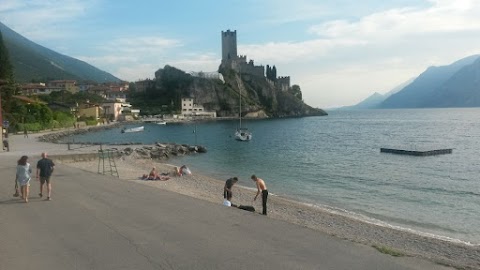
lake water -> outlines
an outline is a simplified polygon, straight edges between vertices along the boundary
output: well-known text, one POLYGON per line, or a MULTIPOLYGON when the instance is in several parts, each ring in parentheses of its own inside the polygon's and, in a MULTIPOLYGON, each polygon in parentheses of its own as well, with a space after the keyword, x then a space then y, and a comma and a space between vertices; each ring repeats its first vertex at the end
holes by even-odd
POLYGON ((331 111, 329 116, 288 119, 258 120, 247 120, 246 125, 253 133, 253 140, 249 142, 237 142, 232 138, 238 122, 234 121, 219 121, 199 123, 158 125, 146 123, 144 133, 120 133, 120 128, 77 136, 74 141, 103 142, 171 142, 202 145, 208 147, 208 153, 184 157, 170 162, 177 164, 187 164, 196 172, 222 179, 238 175, 241 185, 254 187, 249 175, 255 174, 266 181, 270 192, 366 220, 451 240, 480 244, 480 157, 480 109, 416 109, 402 110, 331 111), (380 147, 386 147, 419 150, 453 148, 453 154, 425 157, 406 156, 380 153, 380 147))

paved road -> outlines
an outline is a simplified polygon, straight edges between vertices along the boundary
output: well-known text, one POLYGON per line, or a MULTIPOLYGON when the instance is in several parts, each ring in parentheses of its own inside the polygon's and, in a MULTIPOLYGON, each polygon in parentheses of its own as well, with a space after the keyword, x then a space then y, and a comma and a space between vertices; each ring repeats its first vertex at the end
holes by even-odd
MULTIPOLYGON (((260 215, 207 202, 150 187, 130 181, 121 180, 64 166, 57 166, 53 179, 54 191, 51 202, 38 198, 38 182, 33 181, 30 203, 26 204, 12 196, 15 163, 19 156, 0 154, 0 270, 14 269, 19 270, 110 269, 263 269, 405 269, 449 269, 417 258, 395 258, 378 252, 372 248, 341 240, 309 229, 268 218, 260 215)), ((30 160, 33 165, 37 160, 30 160)))

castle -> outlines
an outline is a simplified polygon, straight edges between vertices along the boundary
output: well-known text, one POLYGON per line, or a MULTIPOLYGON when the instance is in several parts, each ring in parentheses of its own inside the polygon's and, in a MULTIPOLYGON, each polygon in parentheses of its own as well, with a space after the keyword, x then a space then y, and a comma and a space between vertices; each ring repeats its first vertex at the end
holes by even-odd
POLYGON ((290 76, 278 77, 278 79, 275 73, 273 77, 269 76, 265 77, 265 67, 262 65, 256 66, 253 60, 247 61, 246 55, 237 55, 237 43, 236 30, 232 31, 228 30, 221 32, 222 51, 222 55, 221 68, 232 69, 240 73, 252 75, 265 78, 278 89, 282 91, 287 91, 290 87, 290 76))

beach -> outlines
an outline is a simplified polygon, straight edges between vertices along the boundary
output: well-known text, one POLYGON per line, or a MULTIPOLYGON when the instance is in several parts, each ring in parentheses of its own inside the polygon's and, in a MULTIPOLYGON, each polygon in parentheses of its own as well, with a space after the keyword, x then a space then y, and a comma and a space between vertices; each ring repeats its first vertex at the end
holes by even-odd
MULTIPOLYGON (((269 190, 268 207, 268 218, 280 220, 320 231, 336 237, 354 242, 386 249, 384 252, 397 253, 401 256, 411 256, 429 259, 439 264, 476 269, 480 269, 480 247, 447 241, 396 229, 369 223, 355 219, 339 212, 331 211, 299 202, 273 195, 275 191, 269 190)), ((173 175, 175 165, 179 167, 183 164, 172 164, 156 162, 151 160, 136 159, 134 155, 115 160, 120 178, 126 181, 131 181, 157 189, 162 189, 218 204, 223 203, 223 189, 225 180, 214 179, 204 175, 199 175, 194 172, 190 175, 180 177, 172 176, 168 181, 147 181, 138 179, 144 174, 148 174, 152 167, 156 168, 159 173, 167 173, 173 175)), ((232 203, 238 205, 253 205, 259 215, 262 209, 260 196, 254 203, 253 199, 256 193, 253 181, 249 179, 240 179, 239 183, 234 185, 232 203)), ((98 167, 98 160, 83 162, 71 162, 64 160, 62 164, 97 173, 98 167)))
MULTIPOLYGON (((393 255, 427 259, 441 265, 451 266, 463 269, 480 269, 480 247, 443 240, 385 226, 381 226, 352 218, 345 213, 331 211, 274 195, 276 190, 269 190, 268 209, 268 218, 295 224, 315 230, 342 239, 369 246, 374 246, 382 252, 393 255)), ((139 159, 134 156, 125 156, 116 160, 116 166, 121 180, 147 186, 153 190, 160 189, 188 196, 220 205, 223 200, 223 187, 226 179, 214 179, 206 175, 199 175, 194 170, 192 175, 179 177, 172 176, 168 181, 148 181, 140 180, 141 175, 148 173, 153 166, 160 173, 168 173, 173 174, 174 167, 183 165, 156 162, 152 160, 139 159)), ((83 161, 75 161, 71 157, 91 154, 97 152, 98 146, 85 147, 70 151, 66 150, 66 146, 61 144, 41 143, 36 141, 37 134, 32 134, 28 140, 17 134, 11 137, 12 147, 12 152, 2 153, 8 155, 19 155, 20 153, 38 155, 47 148, 58 166, 73 167, 86 171, 97 173, 99 164, 97 159, 87 158, 83 161)), ((256 192, 253 181, 249 179, 240 179, 239 183, 234 186, 232 203, 239 205, 254 205, 257 213, 261 212, 261 199, 252 202, 256 192)))

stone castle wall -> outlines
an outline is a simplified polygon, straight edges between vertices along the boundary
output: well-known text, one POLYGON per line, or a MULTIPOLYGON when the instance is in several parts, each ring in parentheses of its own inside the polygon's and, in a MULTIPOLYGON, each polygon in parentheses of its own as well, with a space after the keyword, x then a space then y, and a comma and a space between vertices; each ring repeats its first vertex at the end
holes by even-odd
MULTIPOLYGON (((250 60, 247 64, 247 57, 244 55, 237 55, 237 43, 236 30, 232 31, 228 30, 221 32, 222 46, 222 62, 221 64, 223 67, 230 68, 239 72, 251 75, 265 77, 265 68, 263 65, 255 66, 253 60, 250 60)), ((290 84, 290 77, 279 77, 276 83, 277 87, 283 91, 289 90, 290 84)))

